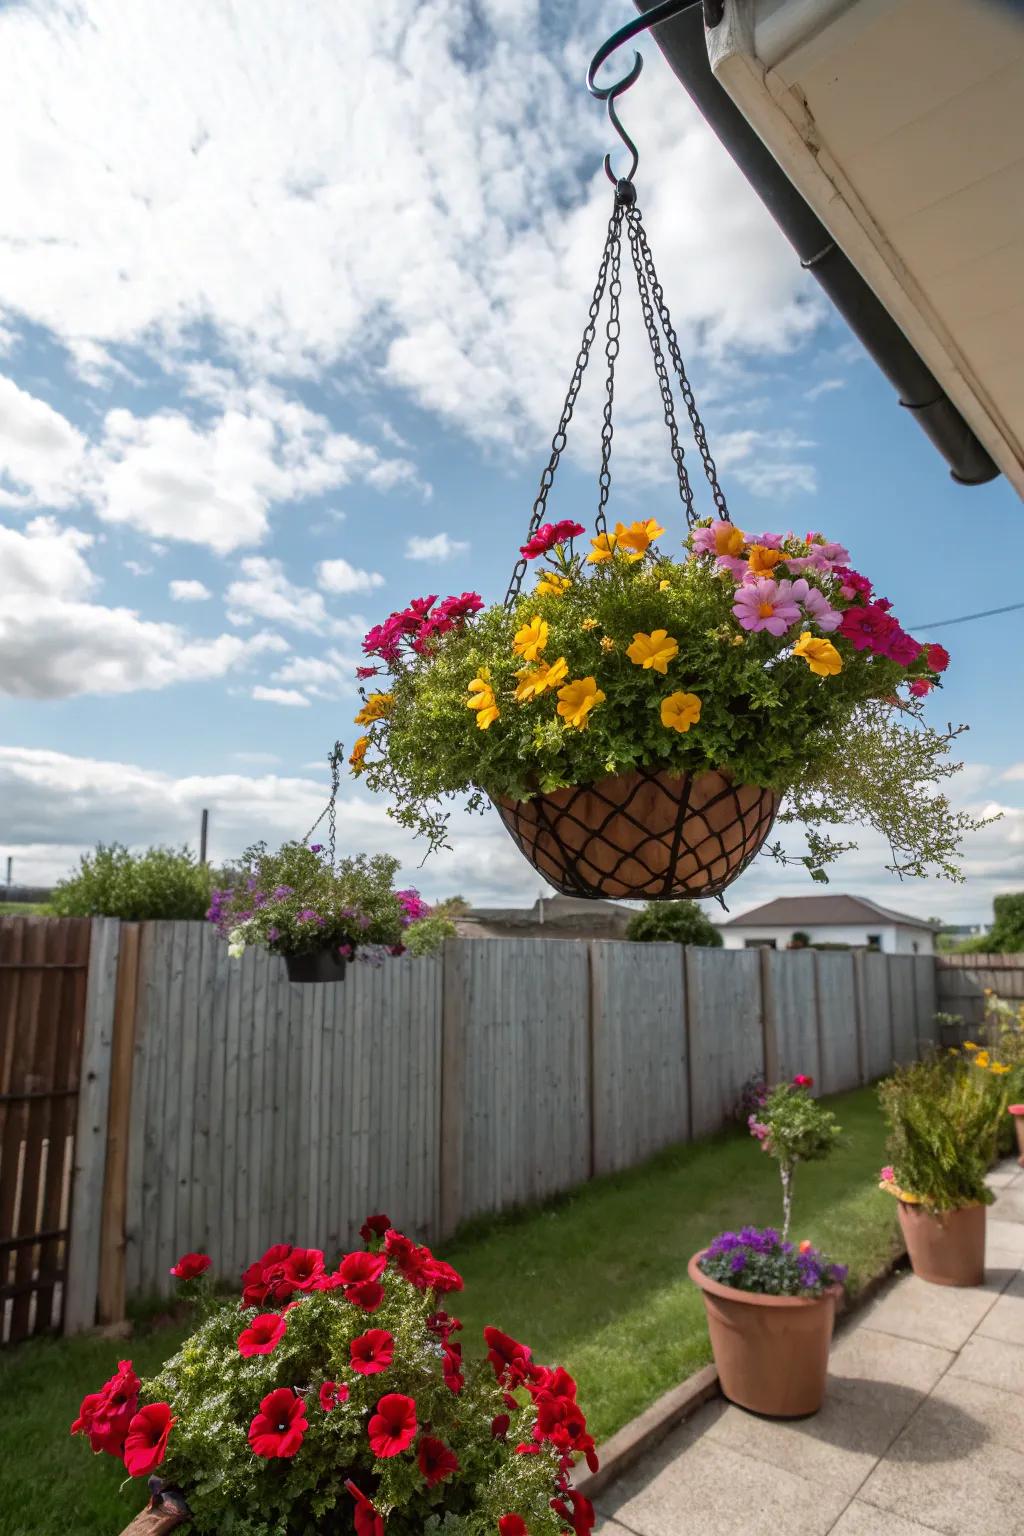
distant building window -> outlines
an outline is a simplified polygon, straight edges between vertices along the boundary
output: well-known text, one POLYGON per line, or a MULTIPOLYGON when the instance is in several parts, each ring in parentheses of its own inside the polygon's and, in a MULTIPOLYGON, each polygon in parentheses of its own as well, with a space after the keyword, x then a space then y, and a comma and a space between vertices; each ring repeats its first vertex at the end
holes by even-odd
POLYGON ((777 941, 773 938, 763 938, 759 939, 747 939, 744 943, 744 947, 750 949, 766 948, 773 949, 777 949, 777 941))
POLYGON ((882 951, 882 936, 879 934, 869 934, 867 937, 867 948, 871 951, 882 951))

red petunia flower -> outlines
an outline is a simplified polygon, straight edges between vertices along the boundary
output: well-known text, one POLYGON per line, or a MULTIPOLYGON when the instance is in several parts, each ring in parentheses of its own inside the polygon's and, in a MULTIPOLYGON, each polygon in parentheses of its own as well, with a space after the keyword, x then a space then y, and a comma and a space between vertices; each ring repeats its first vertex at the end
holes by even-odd
POLYGON ((260 1411, 251 1422, 247 1438, 255 1455, 267 1458, 288 1458, 294 1456, 301 1446, 308 1425, 305 1401, 290 1388, 284 1386, 269 1393, 260 1403, 260 1411))
POLYGON ((792 1080, 792 1085, 799 1088, 809 1088, 813 1087, 814 1080, 811 1076, 804 1074, 797 1074, 792 1080))
POLYGON ((402 1275, 417 1288, 425 1291, 430 1288, 431 1281, 430 1276, 432 1267, 436 1262, 428 1247, 415 1244, 411 1239, 392 1229, 385 1234, 385 1251, 402 1275))
POLYGON ((356 1502, 354 1517, 356 1536, 384 1536, 385 1529, 383 1520, 370 1499, 349 1478, 344 1485, 356 1502))
POLYGON ((934 685, 930 679, 914 679, 909 684, 909 690, 912 695, 916 697, 925 697, 932 689, 934 685))
POLYGON ((358 680, 365 680, 370 677, 377 675, 379 671, 378 667, 360 666, 356 666, 355 674, 358 680))
POLYGON ((462 1344, 445 1341, 443 1345, 443 1377, 445 1385, 456 1395, 462 1391, 464 1384, 464 1378, 462 1372, 462 1344))
POLYGON ((323 1381, 319 1391, 319 1399, 322 1410, 327 1413, 347 1401, 349 1397, 349 1389, 346 1384, 329 1381, 323 1381))
POLYGON ((376 1413, 369 1419, 368 1434, 371 1448, 376 1458, 385 1459, 399 1454, 411 1444, 417 1433, 416 1407, 414 1399, 401 1394, 394 1393, 383 1395, 378 1402, 376 1413))
POLYGON ((132 1418, 124 1446, 124 1465, 131 1476, 148 1476, 160 1465, 164 1458, 170 1430, 175 1422, 167 1403, 157 1403, 143 1408, 132 1418))
POLYGON ((420 1471, 429 1490, 453 1475, 459 1470, 460 1464, 454 1453, 439 1439, 433 1436, 423 1435, 418 1442, 417 1458, 420 1471))
POLYGON ((347 1255, 342 1261, 338 1270, 338 1277, 344 1288, 346 1299, 370 1313, 376 1310, 383 1300, 384 1292, 380 1278, 386 1267, 386 1258, 381 1254, 375 1254, 364 1251, 357 1251, 347 1255))
POLYGON ((208 1255, 191 1252, 183 1255, 170 1270, 171 1275, 183 1281, 196 1279, 204 1273, 211 1267, 212 1261, 208 1255))
POLYGON ((479 594, 472 592, 464 592, 459 596, 450 596, 445 599, 438 611, 444 618, 458 622, 470 617, 484 608, 483 601, 479 594))
MULTIPOLYGON (((243 1283, 242 1303, 244 1307, 262 1306, 274 1290, 279 1287, 284 1263, 292 1252, 292 1244, 278 1244, 270 1247, 259 1260, 248 1266, 242 1277, 243 1283)), ((290 1292, 276 1299, 287 1300, 290 1292)))
POLYGON ((450 1264, 433 1258, 428 1265, 429 1288, 443 1294, 462 1290, 464 1286, 463 1278, 450 1264))
POLYGON ((569 1490, 565 1497, 572 1504, 568 1506, 562 1497, 551 1500, 551 1508, 564 1520, 568 1521, 576 1536, 588 1536, 596 1522, 596 1515, 592 1504, 585 1496, 575 1490, 569 1490))
POLYGON ((557 544, 564 543, 585 531, 584 526, 571 520, 562 520, 555 524, 542 524, 519 550, 528 559, 533 559, 547 552, 557 544))
POLYGON ((522 1517, 514 1513, 509 1513, 499 1518, 498 1524, 499 1536, 529 1536, 528 1529, 522 1517))
POLYGON ((351 1368, 358 1373, 367 1376, 381 1372, 392 1364, 394 1349, 394 1341, 391 1333, 382 1329, 371 1329, 351 1341, 350 1348, 351 1368))
POLYGON ((359 1234, 365 1242, 369 1242, 375 1238, 383 1237, 391 1225, 390 1217, 383 1214, 376 1214, 368 1217, 361 1227, 359 1234))
POLYGON ((322 1250, 295 1248, 285 1261, 283 1267, 283 1280, 296 1290, 311 1290, 319 1277, 323 1275, 325 1268, 322 1250))
POLYGON ((130 1360, 119 1361, 117 1372, 105 1383, 98 1393, 88 1394, 81 1403, 78 1417, 71 1426, 71 1434, 85 1434, 94 1452, 103 1452, 120 1458, 131 1422, 137 1411, 140 1383, 130 1360))
POLYGON ((491 1428, 492 1438, 505 1440, 510 1424, 510 1416, 506 1413, 495 1416, 492 1420, 491 1428))
POLYGON ((496 1328, 488 1326, 484 1328, 484 1337, 488 1347, 488 1358, 499 1381, 505 1381, 510 1385, 518 1384, 526 1379, 531 1358, 530 1349, 496 1328))
POLYGON ((287 1322, 284 1316, 272 1312, 258 1315, 238 1337, 238 1352, 244 1357, 270 1354, 287 1331, 287 1322))
POLYGON ((943 672, 949 666, 950 656, 947 650, 941 644, 931 643, 925 648, 927 664, 932 671, 943 672))

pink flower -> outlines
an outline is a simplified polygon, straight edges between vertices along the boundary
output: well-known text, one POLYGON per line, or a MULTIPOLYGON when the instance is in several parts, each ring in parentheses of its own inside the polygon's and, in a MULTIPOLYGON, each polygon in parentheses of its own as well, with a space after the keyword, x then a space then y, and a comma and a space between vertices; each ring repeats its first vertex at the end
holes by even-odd
POLYGON ((902 666, 906 667, 912 665, 920 656, 921 646, 915 639, 901 629, 897 624, 895 632, 891 635, 886 651, 888 657, 902 666))
POLYGON ((731 522, 723 519, 715 519, 709 526, 697 528, 692 534, 692 548, 694 554, 708 554, 717 556, 727 554, 737 555, 743 543, 743 537, 731 522))
POLYGON ((813 1077, 805 1074, 798 1074, 793 1077, 792 1082, 793 1086, 800 1088, 811 1088, 814 1082, 813 1077))
POLYGON ((827 541, 821 533, 809 532, 807 536, 807 542, 813 546, 812 554, 819 554, 831 564, 846 566, 850 558, 849 552, 839 543, 827 541))
POLYGON ((950 659, 948 651, 942 646, 938 644, 931 644, 926 647, 926 656, 928 668, 936 672, 943 672, 948 667, 950 659))
POLYGON ((752 545, 759 545, 765 548, 777 550, 782 548, 785 537, 792 536, 766 532, 758 535, 748 535, 748 542, 752 545))
POLYGON ((463 592, 460 597, 452 596, 447 597, 440 606, 438 612, 444 617, 450 620, 459 621, 463 620, 482 610, 484 606, 483 601, 479 594, 471 592, 463 592))
POLYGON ((379 668, 375 667, 359 666, 355 670, 356 677, 360 680, 364 680, 379 674, 379 668))
POLYGON ((801 578, 792 584, 794 597, 798 597, 802 604, 806 616, 818 629, 825 633, 831 633, 840 627, 842 620, 842 614, 831 606, 825 596, 818 588, 809 586, 805 579, 801 578), (800 587, 806 589, 802 595, 799 591, 800 587))
POLYGON ((555 524, 542 524, 521 548, 520 552, 528 559, 533 559, 547 552, 556 545, 564 543, 576 536, 585 532, 584 526, 571 520, 563 520, 555 524))
POLYGON ((718 569, 728 571, 737 582, 749 581, 756 579, 755 574, 750 571, 749 565, 746 559, 725 554, 717 557, 716 562, 718 569))
POLYGON ((888 647, 899 628, 898 624, 888 613, 888 604, 877 601, 865 607, 856 607, 846 610, 843 614, 839 632, 858 650, 870 649, 874 654, 888 655, 888 647))
POLYGON ((846 566, 834 566, 833 573, 840 581, 839 596, 845 600, 850 601, 860 597, 866 603, 870 601, 872 594, 872 584, 866 577, 846 566))
POLYGON ((885 1165, 880 1171, 880 1175, 882 1182, 891 1183, 895 1181, 895 1175, 894 1168, 890 1165, 885 1165))
POLYGON ((769 1128, 765 1125, 757 1120, 756 1115, 752 1114, 748 1117, 748 1127, 751 1134, 761 1141, 765 1140, 769 1134, 769 1128))
POLYGON ((916 697, 925 697, 932 689, 934 685, 930 680, 924 679, 916 679, 910 682, 909 687, 910 693, 916 697))
POLYGON ((767 631, 777 637, 782 636, 800 617, 799 609, 791 594, 792 583, 778 583, 770 578, 764 578, 740 587, 737 591, 732 611, 742 628, 748 631, 767 631))

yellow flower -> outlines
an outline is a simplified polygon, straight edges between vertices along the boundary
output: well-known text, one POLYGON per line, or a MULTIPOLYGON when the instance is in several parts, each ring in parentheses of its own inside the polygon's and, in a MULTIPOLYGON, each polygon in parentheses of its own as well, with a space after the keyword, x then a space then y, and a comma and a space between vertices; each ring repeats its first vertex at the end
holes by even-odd
POLYGON ((582 621, 581 628, 585 631, 591 631, 599 627, 599 621, 593 617, 588 617, 582 621))
POLYGON ((587 557, 587 563, 597 564, 611 560, 616 542, 615 534, 602 533, 590 540, 594 552, 587 557))
POLYGON ((589 723, 587 717, 591 709, 605 700, 605 694, 597 686, 595 677, 590 676, 582 679, 575 680, 559 690, 557 712, 564 718, 566 725, 585 730, 589 723))
POLYGON ((670 581, 667 579, 662 579, 659 583, 659 591, 667 591, 670 587, 670 581))
POLYGON ((602 637, 600 644, 603 651, 610 652, 616 648, 616 643, 611 637, 607 636, 602 637))
POLYGON ((535 590, 535 596, 546 596, 561 597, 572 585, 572 579, 554 572, 545 572, 541 577, 535 590))
POLYGON ((988 1068, 990 1061, 989 1052, 982 1050, 977 1053, 974 1059, 974 1065, 980 1068, 988 1068))
POLYGON ((393 695, 389 693, 372 693, 362 707, 353 722, 360 725, 367 725, 385 717, 390 711, 393 701, 393 695))
POLYGON ((365 735, 357 739, 348 760, 352 773, 357 775, 365 769, 365 754, 370 740, 369 736, 365 735))
POLYGON ((660 709, 661 722, 666 727, 683 733, 699 721, 701 712, 701 701, 696 695, 686 692, 676 691, 662 701, 660 709))
POLYGON ((531 621, 516 632, 513 643, 513 652, 528 661, 538 660, 547 643, 549 631, 549 624, 536 614, 531 621))
POLYGON ((963 1044, 963 1050, 970 1052, 978 1051, 979 1049, 978 1045, 969 1041, 965 1041, 963 1044))
POLYGON ((745 636, 741 634, 737 634, 731 638, 731 643, 734 648, 745 644, 745 636))
POLYGON ((626 654, 635 665, 641 666, 646 670, 652 669, 666 676, 668 663, 678 655, 679 649, 678 642, 663 629, 657 629, 648 635, 642 632, 635 633, 633 642, 627 649, 626 654))
POLYGON ((835 646, 827 639, 812 636, 810 632, 803 631, 793 648, 794 655, 802 656, 807 662, 812 672, 821 676, 832 676, 838 674, 842 668, 841 657, 835 646))
POLYGON ((745 536, 743 532, 722 519, 715 528, 715 555, 739 556, 742 552, 745 542, 745 536))
POLYGON ((750 549, 748 556, 748 562, 751 572, 759 576, 770 576, 775 566, 785 560, 786 556, 784 551, 758 544, 754 544, 750 549))
POLYGON ((469 696, 466 701, 467 707, 477 712, 476 724, 479 729, 485 730, 501 716, 490 681, 490 672, 488 667, 481 667, 476 676, 468 685, 469 696))
POLYGON ((515 692, 515 697, 518 702, 525 702, 558 685, 568 676, 568 668, 565 659, 561 657, 549 665, 542 662, 535 667, 528 667, 517 671, 516 675, 520 680, 515 692))
POLYGON ((628 528, 620 522, 616 524, 615 539, 620 550, 625 550, 629 559, 633 561, 641 559, 655 540, 666 531, 653 517, 644 521, 634 521, 628 528))
POLYGON ((1003 1075, 1011 1072, 1011 1067, 994 1061, 989 1069, 992 1074, 997 1075, 1003 1075))

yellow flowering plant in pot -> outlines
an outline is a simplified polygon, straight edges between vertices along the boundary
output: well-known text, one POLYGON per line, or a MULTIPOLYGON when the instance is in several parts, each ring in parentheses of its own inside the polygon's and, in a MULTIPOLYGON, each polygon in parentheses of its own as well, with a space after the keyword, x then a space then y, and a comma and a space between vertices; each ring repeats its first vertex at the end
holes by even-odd
POLYGON ((578 549, 582 526, 569 520, 536 528, 521 553, 538 574, 532 588, 487 609, 476 593, 419 599, 373 628, 365 638, 364 703, 356 718, 364 730, 349 760, 353 771, 390 799, 392 815, 439 847, 446 839, 445 797, 467 794, 471 810, 493 803, 523 852, 556 888, 579 895, 658 898, 715 894, 730 884, 765 843, 774 821, 802 821, 810 834, 804 861, 816 879, 844 846, 827 835, 829 825, 857 820, 883 833, 901 874, 959 876, 954 859, 971 819, 954 811, 936 786, 957 767, 946 760, 954 730, 937 731, 922 721, 923 698, 939 683, 949 655, 908 635, 839 545, 818 534, 749 534, 722 518, 692 527, 680 556, 663 548, 664 528, 650 517, 600 532, 578 549))

